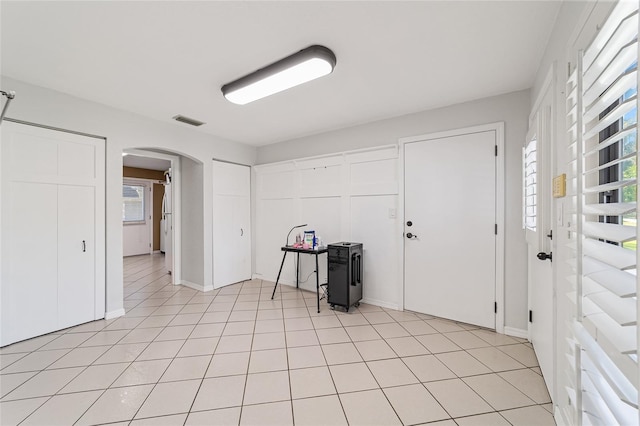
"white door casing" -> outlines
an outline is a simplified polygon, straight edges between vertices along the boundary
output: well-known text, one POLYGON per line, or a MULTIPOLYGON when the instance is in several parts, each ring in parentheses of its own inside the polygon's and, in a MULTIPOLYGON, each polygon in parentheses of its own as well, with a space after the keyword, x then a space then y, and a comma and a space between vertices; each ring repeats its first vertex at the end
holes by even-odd
POLYGON ((102 139, 29 125, 4 121, 1 128, 2 136, 0 151, 2 199, 1 212, 1 321, 0 346, 95 319, 105 317, 105 141, 102 139))
POLYGON ((527 259, 528 271, 529 337, 532 343, 551 398, 554 399, 555 365, 555 335, 556 304, 552 261, 538 258, 539 253, 552 255, 552 243, 554 223, 552 216, 553 199, 552 194, 552 155, 553 116, 552 107, 553 87, 553 68, 547 77, 545 85, 530 117, 530 127, 525 144, 534 138, 536 142, 536 204, 535 229, 525 228, 528 251, 527 259))
POLYGON ((213 279, 214 289, 241 281, 251 279, 251 266, 250 191, 251 169, 247 166, 217 161, 213 161, 213 279))
POLYGON ((499 222, 497 184, 499 167, 497 165, 498 129, 484 128, 462 130, 404 142, 404 308, 491 328, 497 327, 495 310, 497 281, 501 276, 497 260, 499 252, 495 230, 499 222), (408 238, 410 232, 414 238, 408 238))

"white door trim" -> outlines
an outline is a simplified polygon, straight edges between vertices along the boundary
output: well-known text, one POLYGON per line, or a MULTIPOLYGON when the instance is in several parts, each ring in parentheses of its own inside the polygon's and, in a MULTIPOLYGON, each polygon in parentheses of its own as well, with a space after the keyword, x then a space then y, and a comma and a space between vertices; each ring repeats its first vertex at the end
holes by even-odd
MULTIPOLYGON (((495 131, 498 150, 496 161, 496 220, 498 227, 498 234, 496 240, 496 289, 495 299, 497 304, 496 323, 496 332, 504 334, 504 324, 505 298, 504 294, 505 242, 505 173, 504 122, 496 122, 488 124, 414 136, 400 138, 398 142, 400 150, 399 157, 399 176, 402 180, 399 190, 398 217, 402 219, 397 221, 399 239, 403 238, 404 226, 404 205, 405 199, 404 176, 405 171, 404 158, 405 144, 413 142, 423 141, 488 131, 495 131)), ((403 243, 398 267, 399 279, 402 284, 399 288, 399 309, 404 310, 404 297, 405 289, 404 264, 405 256, 403 243)))
POLYGON ((134 155, 171 161, 171 172, 173 197, 172 198, 173 231, 172 240, 173 253, 172 260, 172 285, 182 284, 181 279, 181 184, 181 176, 180 159, 178 155, 173 155, 138 149, 124 149, 123 152, 134 155))

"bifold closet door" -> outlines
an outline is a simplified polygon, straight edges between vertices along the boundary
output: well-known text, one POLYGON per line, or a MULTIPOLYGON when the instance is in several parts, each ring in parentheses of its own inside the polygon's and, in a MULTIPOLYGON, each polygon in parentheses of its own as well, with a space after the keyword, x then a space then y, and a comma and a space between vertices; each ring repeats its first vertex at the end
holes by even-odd
POLYGON ((59 185, 58 190, 58 294, 57 300, 58 308, 58 327, 63 328, 94 320, 95 307, 93 302, 95 290, 95 285, 87 285, 95 282, 95 201, 95 188, 69 185, 59 185))
POLYGON ((0 289, 0 347, 8 344, 104 317, 105 313, 105 191, 105 140, 28 125, 4 121, 0 129, 2 136, 0 147, 1 180, 0 233, 1 284, 0 289))
POLYGON ((250 221, 250 167, 222 162, 214 161, 213 166, 213 246, 213 275, 214 289, 245 280, 251 279, 251 244, 250 221))
MULTIPOLYGON (((58 272, 57 255, 58 215, 57 208, 57 185, 26 182, 6 182, 3 176, 2 205, 2 281, 1 285, 2 303, 1 321, 2 331, 1 336, 3 345, 53 331, 52 325, 57 322, 58 304, 51 302, 57 300, 57 276, 58 272)), ((7 163, 3 162, 3 175, 7 163)))

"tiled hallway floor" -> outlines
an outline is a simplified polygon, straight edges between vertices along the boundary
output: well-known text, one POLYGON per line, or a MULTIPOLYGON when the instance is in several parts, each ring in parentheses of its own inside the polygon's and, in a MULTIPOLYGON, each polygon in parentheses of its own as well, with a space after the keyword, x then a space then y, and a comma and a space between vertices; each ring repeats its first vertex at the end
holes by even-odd
POLYGON ((125 316, 109 321, 96 321, 0 349, 0 425, 83 425, 112 423, 119 425, 335 425, 413 425, 427 423, 434 425, 553 425, 550 401, 530 343, 472 326, 408 312, 401 312, 364 304, 348 313, 330 310, 325 302, 317 315, 315 294, 280 285, 274 301, 270 300, 273 283, 257 280, 237 284, 206 294, 180 286, 172 286, 163 271, 162 255, 125 258, 125 316))

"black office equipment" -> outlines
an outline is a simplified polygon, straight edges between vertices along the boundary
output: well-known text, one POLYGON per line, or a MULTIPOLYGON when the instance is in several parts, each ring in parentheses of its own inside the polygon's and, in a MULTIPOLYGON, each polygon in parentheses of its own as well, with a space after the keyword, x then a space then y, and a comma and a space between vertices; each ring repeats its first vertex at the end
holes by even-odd
POLYGON ((328 244, 328 302, 333 309, 337 305, 345 307, 347 312, 352 305, 358 306, 359 302, 362 298, 363 274, 363 243, 347 242, 328 244))

